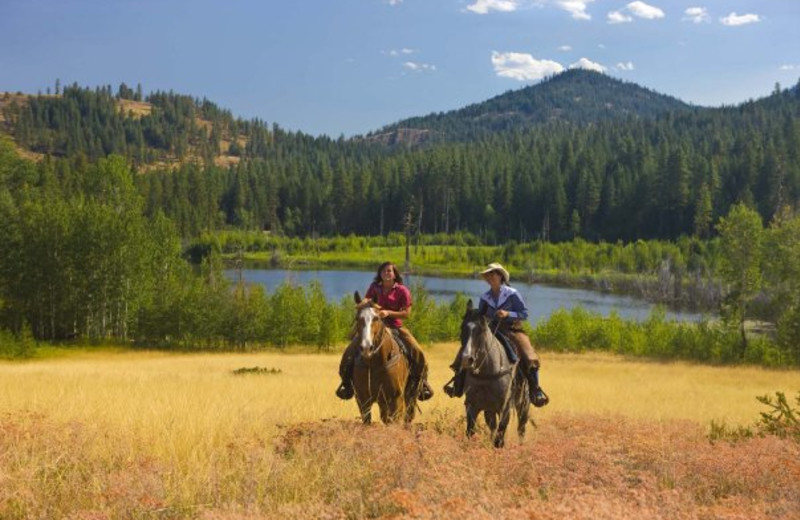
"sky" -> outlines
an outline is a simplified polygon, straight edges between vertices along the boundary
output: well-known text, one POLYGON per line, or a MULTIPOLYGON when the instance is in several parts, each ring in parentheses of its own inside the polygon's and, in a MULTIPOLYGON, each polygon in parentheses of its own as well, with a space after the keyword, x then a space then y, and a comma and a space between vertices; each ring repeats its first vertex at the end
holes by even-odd
POLYGON ((556 73, 574 67, 590 68, 700 106, 732 105, 769 95, 778 83, 783 89, 797 84, 800 77, 800 0, 413 0, 0 0, 0 91, 32 93, 54 91, 56 82, 86 86, 141 86, 145 94, 159 90, 206 98, 245 120, 256 118, 292 131, 335 137, 365 134, 402 119, 458 109, 536 83, 556 73))

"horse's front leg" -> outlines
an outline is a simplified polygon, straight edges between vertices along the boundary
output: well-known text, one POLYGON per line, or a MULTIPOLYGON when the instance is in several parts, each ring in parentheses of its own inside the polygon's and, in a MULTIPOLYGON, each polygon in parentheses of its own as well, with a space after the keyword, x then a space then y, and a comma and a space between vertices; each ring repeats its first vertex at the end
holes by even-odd
POLYGON ((371 399, 367 399, 364 401, 358 400, 359 409, 363 424, 371 424, 371 416, 372 404, 373 404, 371 399))
POLYGON ((478 411, 474 409, 470 404, 465 405, 466 413, 466 436, 469 438, 473 436, 475 432, 476 422, 477 415, 478 411))
POLYGON ((500 420, 497 432, 494 439, 494 444, 495 448, 502 448, 504 445, 504 439, 508 424, 510 420, 510 407, 506 406, 501 414, 500 420))
POLYGON ((497 413, 489 410, 485 410, 484 415, 485 421, 490 430, 490 434, 496 445, 497 425, 497 413))

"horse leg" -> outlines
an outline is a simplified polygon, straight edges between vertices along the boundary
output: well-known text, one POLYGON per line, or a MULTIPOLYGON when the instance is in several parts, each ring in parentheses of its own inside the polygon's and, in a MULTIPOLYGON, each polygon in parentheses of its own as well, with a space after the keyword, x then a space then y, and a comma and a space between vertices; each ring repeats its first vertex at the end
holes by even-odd
POLYGON ((524 440, 526 432, 526 428, 529 417, 529 403, 527 402, 519 403, 518 401, 517 405, 518 431, 518 436, 521 442, 524 440))
POLYGON ((372 403, 371 399, 364 400, 366 401, 357 400, 363 424, 371 424, 371 415, 372 403))
POLYGON ((396 397, 395 400, 393 416, 392 418, 393 422, 398 422, 401 420, 405 420, 407 413, 405 397, 402 393, 396 397))
POLYGON ((411 423, 414 420, 416 411, 416 398, 410 398, 406 397, 404 403, 405 409, 405 413, 404 422, 407 424, 411 423))
POLYGON ((385 406, 381 408, 382 412, 382 421, 387 424, 399 421, 400 419, 404 417, 406 412, 405 407, 405 402, 402 395, 398 395, 386 400, 385 406))
POLYGON ((466 436, 469 438, 473 436, 475 432, 476 420, 477 411, 470 406, 466 404, 466 418, 467 422, 466 429, 466 436))
POLYGON ((500 448, 504 447, 504 439, 508 424, 510 420, 510 406, 506 406, 501 413, 498 429, 497 433, 494 440, 494 444, 495 448, 500 448))
POLYGON ((490 430, 490 434, 492 439, 496 442, 497 428, 497 414, 494 412, 485 409, 484 414, 484 418, 486 423, 490 430))

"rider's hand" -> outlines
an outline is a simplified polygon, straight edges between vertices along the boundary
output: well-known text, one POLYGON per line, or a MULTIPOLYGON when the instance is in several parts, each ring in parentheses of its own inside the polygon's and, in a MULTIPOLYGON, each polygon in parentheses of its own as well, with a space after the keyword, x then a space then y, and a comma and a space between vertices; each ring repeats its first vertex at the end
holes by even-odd
POLYGON ((509 315, 508 311, 504 310, 498 310, 496 313, 497 318, 502 319, 503 319, 509 316, 509 315))
POLYGON ((384 319, 388 317, 389 315, 389 311, 383 309, 379 311, 378 314, 381 319, 384 319))

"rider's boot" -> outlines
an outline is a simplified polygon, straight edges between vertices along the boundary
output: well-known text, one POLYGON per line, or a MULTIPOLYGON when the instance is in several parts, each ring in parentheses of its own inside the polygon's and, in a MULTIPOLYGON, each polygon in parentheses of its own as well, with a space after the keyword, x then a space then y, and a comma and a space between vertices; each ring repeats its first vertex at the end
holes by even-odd
POLYGON ((463 396, 464 391, 465 379, 465 372, 462 370, 458 370, 453 378, 452 385, 448 384, 444 388, 444 392, 450 397, 459 397, 463 396))
POLYGON ((417 397, 419 401, 425 401, 429 399, 433 396, 433 390, 426 379, 422 379, 419 392, 417 397))
POLYGON ((529 386, 530 402, 536 407, 543 407, 549 403, 549 398, 547 395, 539 385, 538 372, 539 366, 530 368, 527 375, 529 386))
POLYGON ((341 383, 335 393, 340 399, 347 400, 351 399, 354 395, 354 390, 352 381, 353 375, 353 364, 348 362, 341 375, 341 383))

